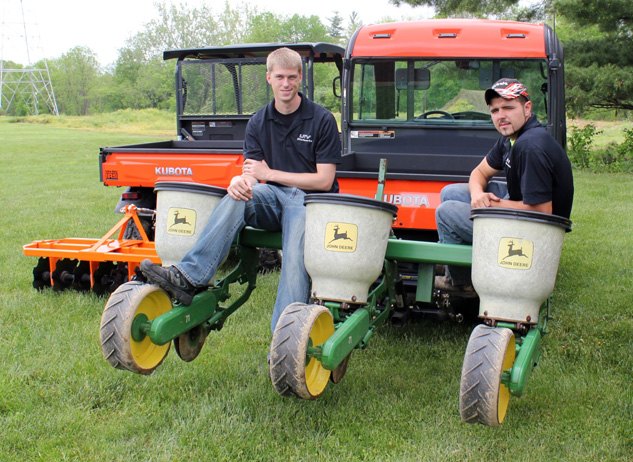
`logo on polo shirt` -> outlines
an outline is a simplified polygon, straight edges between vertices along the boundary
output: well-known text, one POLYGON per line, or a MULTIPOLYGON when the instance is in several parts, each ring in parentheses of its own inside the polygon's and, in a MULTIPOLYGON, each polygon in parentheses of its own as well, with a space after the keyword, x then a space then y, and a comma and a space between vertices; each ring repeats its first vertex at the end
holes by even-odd
POLYGON ((307 134, 299 134, 297 141, 302 142, 313 143, 311 135, 307 134))

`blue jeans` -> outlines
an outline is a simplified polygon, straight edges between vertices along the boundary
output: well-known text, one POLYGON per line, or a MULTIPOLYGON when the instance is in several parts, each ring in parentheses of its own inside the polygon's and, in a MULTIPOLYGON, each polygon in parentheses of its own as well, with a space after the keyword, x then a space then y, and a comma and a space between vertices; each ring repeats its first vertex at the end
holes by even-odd
POLYGON ((214 210, 206 226, 194 246, 176 266, 189 282, 196 286, 206 286, 230 251, 231 245, 237 235, 246 225, 271 231, 281 231, 283 259, 279 284, 270 327, 273 332, 279 318, 286 306, 294 302, 307 303, 310 289, 310 280, 304 265, 304 242, 305 220, 304 192, 298 188, 256 184, 253 190, 253 198, 248 201, 237 201, 226 195, 214 210))
MULTIPOLYGON (((436 221, 440 243, 472 245, 473 225, 470 218, 471 206, 471 199, 468 184, 459 183, 445 186, 442 190, 440 195, 441 203, 436 210, 436 221)), ((471 283, 470 267, 448 266, 448 273, 454 285, 465 285, 471 283)), ((500 198, 508 198, 506 182, 491 181, 485 190, 494 194, 500 198)))

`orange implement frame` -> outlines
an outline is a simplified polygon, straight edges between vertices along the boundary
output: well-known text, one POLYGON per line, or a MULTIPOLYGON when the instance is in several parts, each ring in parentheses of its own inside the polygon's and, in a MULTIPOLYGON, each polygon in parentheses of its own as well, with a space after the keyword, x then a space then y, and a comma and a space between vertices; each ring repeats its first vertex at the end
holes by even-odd
POLYGON ((136 269, 142 260, 147 259, 159 264, 162 262, 156 253, 154 242, 150 241, 141 223, 137 213, 139 209, 133 205, 128 205, 122 211, 126 214, 117 224, 100 239, 80 238, 71 238, 44 240, 39 240, 23 246, 23 255, 49 258, 49 263, 51 278, 51 287, 54 283, 52 275, 59 260, 66 259, 85 261, 89 261, 90 277, 90 287, 95 286, 94 274, 101 262, 114 262, 127 263, 128 281, 134 276, 136 269), (134 222, 141 237, 141 240, 124 239, 125 226, 130 220, 134 222), (118 231, 117 239, 111 237, 118 231))

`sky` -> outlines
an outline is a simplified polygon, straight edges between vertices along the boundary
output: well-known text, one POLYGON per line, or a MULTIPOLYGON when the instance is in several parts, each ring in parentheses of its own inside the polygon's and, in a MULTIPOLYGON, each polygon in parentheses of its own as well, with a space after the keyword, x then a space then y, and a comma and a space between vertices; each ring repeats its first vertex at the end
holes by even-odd
MULTIPOLYGON (((102 66, 107 66, 117 59, 119 49, 123 47, 128 39, 143 30, 145 24, 157 17, 154 0, 107 0, 103 1, 81 0, 0 0, 0 59, 10 60, 26 65, 44 58, 52 59, 57 58, 76 46, 85 46, 93 51, 102 66)), ((433 14, 428 8, 414 8, 404 5, 397 7, 386 0, 296 0, 292 1, 264 0, 228 0, 232 6, 246 4, 257 7, 259 11, 269 11, 279 15, 290 16, 294 14, 320 16, 325 25, 336 10, 346 21, 352 11, 356 11, 364 24, 380 22, 386 18, 397 20, 427 18, 433 14)), ((216 10, 224 5, 224 0, 167 0, 168 3, 190 5, 198 7, 206 3, 216 10)))

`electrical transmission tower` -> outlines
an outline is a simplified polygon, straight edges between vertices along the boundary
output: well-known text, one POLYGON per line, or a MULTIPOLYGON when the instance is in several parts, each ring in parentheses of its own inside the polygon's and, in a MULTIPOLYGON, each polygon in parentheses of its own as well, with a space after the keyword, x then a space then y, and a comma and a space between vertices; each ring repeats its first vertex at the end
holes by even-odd
POLYGON ((29 47, 29 33, 22 0, 2 0, 2 7, 0 25, 0 113, 9 113, 24 112, 31 114, 38 114, 46 109, 52 114, 59 115, 58 109, 51 81, 47 62, 44 58, 38 66, 34 66, 31 60, 31 51, 29 47), (21 67, 4 59, 7 52, 20 59, 26 60, 26 65, 21 67), (11 49, 5 51, 5 43, 10 43, 11 49), (19 46, 15 43, 21 41, 22 38, 24 43, 19 46))

